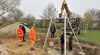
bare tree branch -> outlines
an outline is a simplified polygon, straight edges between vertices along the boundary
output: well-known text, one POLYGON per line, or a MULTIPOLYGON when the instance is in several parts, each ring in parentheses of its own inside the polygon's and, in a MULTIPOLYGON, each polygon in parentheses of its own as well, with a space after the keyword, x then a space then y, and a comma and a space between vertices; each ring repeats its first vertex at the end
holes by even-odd
POLYGON ((55 6, 51 3, 52 4, 48 4, 48 5, 44 10, 42 15, 41 18, 45 18, 45 19, 49 18, 53 18, 56 17, 57 10, 56 10, 55 6))
POLYGON ((0 16, 1 16, 10 11, 19 5, 20 1, 21 0, 0 0, 0 16))

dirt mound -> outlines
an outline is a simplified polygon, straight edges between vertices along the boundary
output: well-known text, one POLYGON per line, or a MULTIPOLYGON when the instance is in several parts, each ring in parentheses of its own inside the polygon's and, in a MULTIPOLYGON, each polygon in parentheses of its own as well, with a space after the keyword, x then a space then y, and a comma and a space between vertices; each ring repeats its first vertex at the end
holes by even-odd
MULTIPOLYGON (((11 24, 4 27, 0 29, 0 32, 3 33, 16 33, 16 31, 19 26, 20 22, 16 22, 18 23, 11 24)), ((26 31, 27 32, 29 32, 29 27, 28 29, 25 25, 26 31)))
POLYGON ((10 24, 11 23, 5 22, 7 23, 2 24, 0 27, 0 29, 10 24))

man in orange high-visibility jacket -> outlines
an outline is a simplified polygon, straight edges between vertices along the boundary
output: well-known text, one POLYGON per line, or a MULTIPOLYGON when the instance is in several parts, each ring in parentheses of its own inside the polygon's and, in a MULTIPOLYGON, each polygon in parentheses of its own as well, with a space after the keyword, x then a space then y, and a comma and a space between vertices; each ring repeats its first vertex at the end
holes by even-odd
POLYGON ((18 43, 19 43, 18 46, 22 46, 22 39, 24 34, 22 28, 22 26, 20 24, 17 30, 17 31, 18 43))
POLYGON ((30 31, 30 35, 31 43, 31 50, 34 50, 35 39, 36 39, 35 27, 33 26, 30 31))

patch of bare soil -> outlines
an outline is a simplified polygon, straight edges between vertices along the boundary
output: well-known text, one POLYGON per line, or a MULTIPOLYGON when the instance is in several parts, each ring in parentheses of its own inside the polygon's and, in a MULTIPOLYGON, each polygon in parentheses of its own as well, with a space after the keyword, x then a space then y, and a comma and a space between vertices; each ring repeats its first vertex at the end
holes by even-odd
MULTIPOLYGON (((7 55, 60 55, 60 43, 58 38, 57 37, 53 38, 50 38, 50 34, 49 34, 46 46, 45 50, 43 50, 43 46, 45 39, 46 33, 40 33, 42 34, 37 34, 37 36, 35 46, 35 51, 31 51, 30 48, 30 42, 31 42, 28 35, 26 35, 26 42, 23 42, 21 47, 18 47, 18 42, 17 38, 15 34, 7 34, 0 36, 0 41, 2 46, 3 45, 7 48, 1 47, 0 50, 2 48, 7 50, 3 50, 5 51, 9 54, 7 55), (51 47, 50 44, 50 42, 53 42, 54 44, 55 45, 51 47)), ((90 44, 82 43, 81 41, 81 45, 83 49, 86 54, 84 55, 100 55, 100 50, 97 46, 93 45, 95 46, 91 46, 90 44)), ((67 54, 68 55, 80 55, 78 52, 80 51, 78 45, 77 46, 75 39, 73 44, 74 48, 72 52, 67 51, 67 54)), ((67 49, 68 51, 68 37, 67 39, 67 49)), ((3 51, 2 49, 1 52, 3 51)))
MULTIPOLYGON (((30 39, 27 39, 26 42, 23 42, 21 47, 18 47, 18 41, 15 35, 5 34, 7 35, 4 35, 0 36, 2 38, 0 38, 2 45, 6 46, 7 50, 10 50, 6 52, 9 52, 9 55, 44 55, 45 51, 43 49, 42 51, 41 45, 37 44, 35 46, 35 51, 31 51, 30 48, 30 41, 31 43, 30 39), (14 37, 15 37, 15 38, 14 39, 14 37)), ((27 35, 27 37, 28 37, 28 36, 27 35)), ((37 42, 36 41, 36 43, 37 43, 37 42)), ((5 55, 6 55, 6 54, 5 53, 5 55)))

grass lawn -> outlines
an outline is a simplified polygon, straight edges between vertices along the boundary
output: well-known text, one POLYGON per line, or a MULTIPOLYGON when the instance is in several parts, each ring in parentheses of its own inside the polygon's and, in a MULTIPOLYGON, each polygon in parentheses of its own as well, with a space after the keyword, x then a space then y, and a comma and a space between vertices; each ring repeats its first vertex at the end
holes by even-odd
MULTIPOLYGON (((77 35, 78 39, 87 41, 96 43, 100 44, 100 31, 89 31, 91 30, 87 31, 87 34, 84 34, 84 31, 81 31, 81 34, 77 35)), ((46 33, 47 31, 47 29, 43 30, 42 28, 36 28, 36 32, 41 33, 46 33)), ((60 28, 59 30, 58 28, 57 33, 60 34, 61 32, 60 28)))
MULTIPOLYGON (((38 28, 34 29, 37 31, 35 32, 42 33, 47 33, 48 29, 38 28)), ((58 34, 62 33, 60 32, 62 31, 58 29, 56 30, 58 34)), ((50 33, 50 32, 49 31, 49 33, 50 33)))
POLYGON ((87 31, 87 35, 86 33, 85 35, 83 31, 81 31, 81 34, 77 35, 78 39, 88 41, 100 44, 100 31, 87 31))

